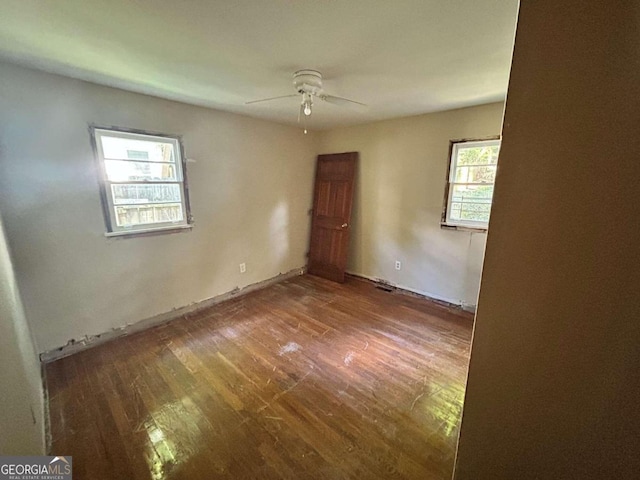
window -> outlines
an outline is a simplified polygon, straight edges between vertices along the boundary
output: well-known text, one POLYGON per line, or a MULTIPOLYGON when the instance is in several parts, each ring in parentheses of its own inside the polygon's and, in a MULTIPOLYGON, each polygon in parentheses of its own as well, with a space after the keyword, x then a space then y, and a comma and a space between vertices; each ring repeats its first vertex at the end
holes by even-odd
POLYGON ((491 139, 489 140, 452 141, 444 211, 442 222, 443 226, 462 227, 486 229, 488 225, 492 200, 500 143, 500 139, 491 139))
POLYGON ((179 138, 160 135, 152 135, 112 129, 92 128, 95 141, 96 155, 100 165, 102 191, 108 235, 119 235, 190 227, 189 206, 185 181, 184 165, 179 138))

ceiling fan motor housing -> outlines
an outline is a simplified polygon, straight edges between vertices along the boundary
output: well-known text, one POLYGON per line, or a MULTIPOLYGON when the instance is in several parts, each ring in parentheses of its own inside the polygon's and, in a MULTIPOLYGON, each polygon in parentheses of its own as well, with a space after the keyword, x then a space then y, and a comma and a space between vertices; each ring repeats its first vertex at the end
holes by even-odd
POLYGON ((300 70, 294 73, 293 78, 293 83, 297 92, 303 94, 317 95, 322 89, 322 75, 318 71, 307 69, 303 70, 300 70))

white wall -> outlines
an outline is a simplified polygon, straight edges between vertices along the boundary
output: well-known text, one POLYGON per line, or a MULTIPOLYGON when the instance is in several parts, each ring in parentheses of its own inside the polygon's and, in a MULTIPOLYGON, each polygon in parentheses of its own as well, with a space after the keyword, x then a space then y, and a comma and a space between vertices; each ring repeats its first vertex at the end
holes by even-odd
POLYGON ((486 137, 500 134, 503 109, 502 102, 488 105, 379 122, 360 126, 331 130, 320 134, 320 153, 335 153, 349 151, 360 151, 360 161, 352 225, 352 239, 348 270, 361 275, 383 279, 397 285, 457 304, 472 307, 476 304, 486 234, 447 230, 440 228, 449 150, 449 141, 453 139, 486 137), (396 260, 402 261, 402 269, 398 272, 394 266, 396 260))
POLYGON ((15 279, 1 217, 0 220, 0 455, 44 455, 44 423, 42 382, 40 367, 25 316, 18 287, 15 279))
POLYGON ((97 334, 248 285, 305 265, 316 146, 314 134, 304 135, 300 129, 118 90, 0 63, 0 201, 26 311, 39 351, 47 351, 88 334, 97 334), (188 164, 191 205, 196 224, 193 231, 136 238, 106 238, 95 167, 88 131, 88 123, 126 127, 183 135, 187 157, 198 161, 188 164), (247 263, 247 274, 239 274, 238 263, 247 263))
POLYGON ((640 174, 640 1, 614 2, 576 0, 522 1, 504 123, 503 139, 472 349, 455 478, 459 480, 566 479, 630 479, 639 477, 640 400, 640 198, 637 191, 640 174))
POLYGON ((2 63, 0 72, 0 201, 26 311, 40 352, 151 317, 305 265, 315 154, 357 150, 362 153, 356 195, 349 270, 366 276, 385 279, 396 285, 469 307, 475 306, 484 246, 485 234, 440 229, 440 222, 450 139, 493 136, 500 130, 502 103, 302 135, 300 129, 122 91, 2 63), (120 126, 183 135, 187 157, 197 161, 188 165, 192 209, 197 224, 191 232, 131 238, 106 238, 94 161, 87 128, 89 123, 120 126), (238 263, 247 262, 248 273, 240 275, 238 263), (393 269, 396 258, 404 263, 401 272, 393 269))

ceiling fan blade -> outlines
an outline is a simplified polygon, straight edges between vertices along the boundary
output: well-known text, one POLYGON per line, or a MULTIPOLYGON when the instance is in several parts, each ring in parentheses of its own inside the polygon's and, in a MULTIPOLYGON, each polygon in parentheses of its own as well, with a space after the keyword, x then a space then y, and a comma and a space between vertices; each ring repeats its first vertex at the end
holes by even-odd
POLYGON ((366 104, 356 101, 340 97, 329 95, 321 95, 320 98, 321 100, 337 105, 346 106, 351 104, 355 104, 361 106, 367 106, 366 104))
POLYGON ((291 95, 286 95, 274 97, 263 99, 246 102, 245 101, 245 105, 252 104, 269 101, 285 98, 297 97, 300 94, 289 94, 291 95))

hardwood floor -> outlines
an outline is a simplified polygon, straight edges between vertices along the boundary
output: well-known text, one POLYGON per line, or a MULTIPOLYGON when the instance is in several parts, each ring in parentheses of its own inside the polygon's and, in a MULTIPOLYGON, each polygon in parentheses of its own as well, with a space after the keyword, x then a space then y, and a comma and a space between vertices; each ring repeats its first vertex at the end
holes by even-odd
POLYGON ((461 412, 473 317, 418 298, 380 290, 371 283, 349 277, 343 285, 304 275, 238 298, 173 322, 81 352, 46 365, 54 455, 73 455, 74 479, 297 479, 450 479, 461 412))

